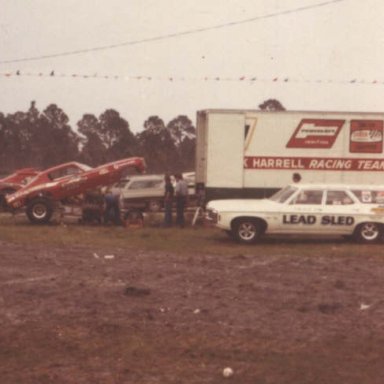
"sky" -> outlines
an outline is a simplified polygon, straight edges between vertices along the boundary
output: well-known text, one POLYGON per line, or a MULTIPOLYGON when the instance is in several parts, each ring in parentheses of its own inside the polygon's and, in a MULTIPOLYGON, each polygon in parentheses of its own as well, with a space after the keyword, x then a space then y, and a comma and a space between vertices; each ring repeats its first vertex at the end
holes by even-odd
POLYGON ((28 109, 31 101, 36 101, 37 108, 41 111, 54 102, 68 114, 73 129, 86 112, 98 116, 109 108, 115 109, 128 121, 133 132, 141 132, 145 119, 156 114, 166 123, 179 115, 186 115, 195 123, 197 110, 212 108, 256 109, 265 99, 276 98, 289 110, 383 112, 384 94, 384 21, 384 2, 379 0, 247 0, 74 0, 0 0, 0 111, 6 114, 28 109))

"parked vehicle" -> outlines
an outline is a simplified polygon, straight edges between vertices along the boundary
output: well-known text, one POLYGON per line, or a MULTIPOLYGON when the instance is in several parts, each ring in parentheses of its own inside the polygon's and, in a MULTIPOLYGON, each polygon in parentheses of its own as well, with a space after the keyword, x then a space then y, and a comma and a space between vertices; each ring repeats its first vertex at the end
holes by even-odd
POLYGON ((139 172, 143 172, 145 168, 145 163, 143 158, 134 157, 116 161, 93 168, 83 164, 75 162, 70 162, 56 166, 41 172, 32 180, 28 184, 12 194, 6 196, 6 201, 9 207, 13 209, 26 208, 26 213, 30 221, 34 223, 46 223, 51 219, 56 203, 66 204, 72 198, 100 186, 110 185, 121 179, 128 169, 133 169, 139 172))
POLYGON ((5 183, 21 185, 26 184, 28 180, 35 176, 40 172, 34 168, 24 168, 22 169, 16 170, 15 172, 1 179, 0 178, 0 183, 5 183))
MULTIPOLYGON (((120 196, 122 210, 126 212, 134 210, 156 212, 163 208, 163 201, 165 184, 164 175, 135 175, 121 180, 113 186, 112 191, 120 196)), ((187 181, 189 188, 189 195, 190 203, 194 203, 195 189, 194 172, 184 173, 183 178, 187 181)))
POLYGON ((136 176, 132 176, 126 179, 121 180, 113 186, 113 191, 118 194, 119 194, 122 207, 125 211, 135 209, 142 210, 157 211, 161 209, 162 205, 162 201, 164 194, 164 176, 160 175, 138 175, 136 176))
POLYGON ((282 189, 267 199, 240 199, 214 200, 209 202, 207 206, 207 219, 242 243, 251 243, 256 241, 260 236, 272 234, 319 235, 337 235, 350 236, 361 242, 372 243, 381 240, 384 234, 384 186, 361 185, 293 184, 282 189))
POLYGON ((11 174, 1 179, 0 180, 0 208, 4 210, 7 207, 5 199, 5 195, 13 193, 22 187, 22 186, 27 184, 32 178, 38 174, 37 170, 33 168, 25 168, 18 170, 11 174))
POLYGON ((197 112, 196 182, 197 188, 205 190, 206 200, 229 198, 259 198, 268 197, 278 189, 292 182, 294 173, 298 173, 303 182, 324 183, 347 183, 382 184, 384 180, 383 130, 384 114, 380 113, 305 112, 265 112, 261 111, 212 109, 197 112))

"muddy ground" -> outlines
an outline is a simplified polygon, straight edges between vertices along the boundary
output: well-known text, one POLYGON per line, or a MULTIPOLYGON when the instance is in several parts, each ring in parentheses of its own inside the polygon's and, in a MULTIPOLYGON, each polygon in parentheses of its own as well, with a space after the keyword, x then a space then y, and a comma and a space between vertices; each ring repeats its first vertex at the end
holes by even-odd
MULTIPOLYGON (((94 384, 153 383, 218 383, 267 384, 271 383, 382 384, 384 375, 384 257, 381 245, 369 246, 347 245, 339 241, 283 241, 279 244, 266 241, 242 251, 224 255, 196 254, 133 250, 123 248, 107 249, 69 245, 58 247, 50 245, 25 245, 0 241, 0 322, 0 384, 90 383, 94 384), (234 374, 227 378, 223 378, 224 367, 232 367, 234 374)), ((231 241, 224 236, 214 241, 231 241)))

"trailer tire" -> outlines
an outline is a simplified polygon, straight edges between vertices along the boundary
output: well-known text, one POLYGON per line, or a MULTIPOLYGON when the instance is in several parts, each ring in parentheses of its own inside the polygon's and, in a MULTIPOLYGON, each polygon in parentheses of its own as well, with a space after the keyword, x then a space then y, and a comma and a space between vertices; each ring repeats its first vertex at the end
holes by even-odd
POLYGON ((234 236, 238 242, 246 244, 251 244, 257 241, 263 232, 263 227, 259 221, 255 219, 251 218, 240 218, 236 219, 233 225, 233 232, 234 236))
POLYGON ((40 197, 32 200, 27 204, 26 213, 29 220, 34 224, 45 224, 49 222, 52 216, 53 212, 53 204, 48 198, 40 197))
POLYGON ((375 243, 382 239, 383 235, 383 229, 381 225, 377 223, 373 222, 367 222, 360 224, 355 230, 354 235, 353 235, 355 240, 360 243, 375 243))

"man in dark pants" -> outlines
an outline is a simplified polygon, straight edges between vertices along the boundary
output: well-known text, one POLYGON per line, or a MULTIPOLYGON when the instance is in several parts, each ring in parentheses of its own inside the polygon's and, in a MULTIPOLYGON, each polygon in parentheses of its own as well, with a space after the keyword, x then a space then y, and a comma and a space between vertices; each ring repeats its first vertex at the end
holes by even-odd
POLYGON ((118 194, 114 194, 110 188, 109 187, 104 197, 105 206, 104 215, 104 223, 107 224, 111 222, 116 225, 120 225, 121 223, 120 212, 119 195, 118 194))
POLYGON ((175 192, 176 198, 176 224, 182 228, 186 225, 185 224, 184 212, 187 200, 188 194, 188 187, 187 182, 182 178, 184 177, 180 174, 176 174, 175 176, 176 182, 175 192))
POLYGON ((164 201, 164 226, 167 227, 171 227, 172 225, 172 208, 174 192, 174 188, 172 184, 171 179, 169 175, 165 175, 165 179, 164 177, 165 182, 164 201))

